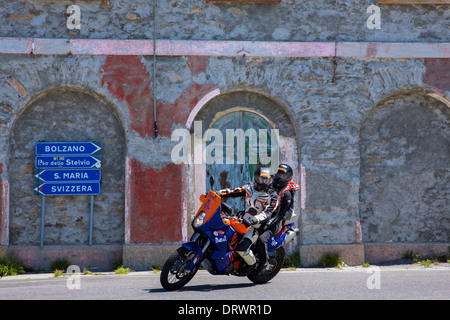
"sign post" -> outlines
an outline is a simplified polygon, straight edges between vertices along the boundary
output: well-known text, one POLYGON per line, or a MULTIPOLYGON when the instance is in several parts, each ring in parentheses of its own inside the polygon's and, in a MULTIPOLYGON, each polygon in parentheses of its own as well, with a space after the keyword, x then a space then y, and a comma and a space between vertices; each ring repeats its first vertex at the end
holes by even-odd
POLYGON ((44 244, 44 234, 45 216, 45 196, 43 196, 42 199, 41 217, 41 234, 40 243, 40 247, 43 248, 44 244))
POLYGON ((94 195, 100 195, 101 169, 101 143, 97 142, 37 142, 35 146, 35 194, 42 196, 41 233, 40 247, 43 248, 44 244, 45 202, 45 196, 86 195, 91 195, 89 235, 89 245, 92 245, 94 195))

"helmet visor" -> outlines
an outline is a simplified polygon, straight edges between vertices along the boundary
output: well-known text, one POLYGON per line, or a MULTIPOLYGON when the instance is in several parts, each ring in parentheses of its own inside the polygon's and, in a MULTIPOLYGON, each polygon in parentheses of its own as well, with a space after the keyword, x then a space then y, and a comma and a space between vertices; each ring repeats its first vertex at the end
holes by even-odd
POLYGON ((271 182, 271 177, 270 175, 266 175, 264 174, 256 177, 256 181, 258 184, 265 185, 269 185, 271 182))
POLYGON ((286 180, 286 179, 288 175, 287 173, 282 171, 278 171, 275 176, 275 178, 279 179, 283 181, 286 180))

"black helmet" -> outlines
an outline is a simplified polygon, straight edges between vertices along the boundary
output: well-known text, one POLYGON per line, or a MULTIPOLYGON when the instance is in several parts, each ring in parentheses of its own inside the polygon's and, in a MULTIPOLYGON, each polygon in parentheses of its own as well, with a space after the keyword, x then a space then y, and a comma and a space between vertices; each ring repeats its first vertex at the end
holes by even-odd
POLYGON ((270 169, 266 167, 260 167, 255 170, 254 175, 255 189, 258 191, 267 191, 269 188, 272 182, 272 177, 270 173, 270 169))
POLYGON ((293 172, 292 168, 288 165, 284 164, 280 164, 278 168, 278 170, 275 176, 273 183, 276 188, 281 188, 285 187, 292 178, 293 176, 293 172))

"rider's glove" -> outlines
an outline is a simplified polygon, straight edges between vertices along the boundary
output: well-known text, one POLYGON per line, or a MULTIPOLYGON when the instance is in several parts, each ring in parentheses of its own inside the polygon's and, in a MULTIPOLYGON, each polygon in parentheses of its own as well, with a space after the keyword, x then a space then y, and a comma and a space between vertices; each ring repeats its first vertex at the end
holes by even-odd
POLYGON ((232 191, 228 188, 224 189, 222 189, 214 192, 216 193, 220 196, 222 196, 229 195, 231 192, 232 191))
POLYGON ((245 218, 243 220, 243 225, 244 223, 245 227, 247 227, 258 224, 259 222, 259 221, 256 217, 252 216, 251 217, 245 218))

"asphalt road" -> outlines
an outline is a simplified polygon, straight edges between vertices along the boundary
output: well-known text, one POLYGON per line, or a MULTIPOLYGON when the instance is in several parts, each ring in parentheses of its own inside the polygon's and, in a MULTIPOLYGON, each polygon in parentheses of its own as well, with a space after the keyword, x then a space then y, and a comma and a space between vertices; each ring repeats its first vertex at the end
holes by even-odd
POLYGON ((446 264, 427 268, 417 265, 363 268, 359 267, 346 267, 341 270, 335 269, 312 269, 282 270, 276 278, 264 285, 255 285, 246 278, 230 276, 213 276, 205 271, 200 271, 183 289, 169 293, 160 286, 159 275, 151 272, 133 272, 127 275, 116 275, 112 273, 97 275, 85 275, 55 278, 50 274, 25 275, 0 278, 0 300, 100 300, 193 300, 219 300, 223 301, 252 300, 303 300, 307 299, 332 300, 398 300, 415 299, 450 300, 450 264, 446 264))

